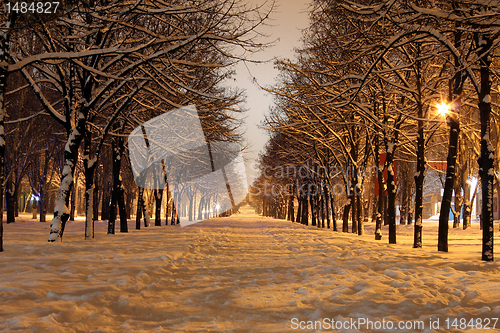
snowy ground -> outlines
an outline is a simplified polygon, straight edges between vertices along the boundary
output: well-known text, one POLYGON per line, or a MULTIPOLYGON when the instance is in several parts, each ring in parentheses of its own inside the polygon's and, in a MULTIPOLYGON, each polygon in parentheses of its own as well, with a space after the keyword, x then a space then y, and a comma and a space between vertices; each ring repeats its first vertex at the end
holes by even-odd
MULTIPOLYGON (((500 314, 500 266, 498 262, 486 263, 481 261, 480 231, 476 223, 471 230, 450 229, 450 253, 437 253, 437 223, 425 223, 424 228, 424 249, 412 249, 413 226, 398 226, 398 245, 387 245, 387 229, 382 241, 374 241, 372 224, 367 224, 365 236, 338 233, 279 220, 258 217, 246 209, 243 214, 227 218, 215 219, 183 228, 172 226, 152 227, 136 231, 131 221, 129 234, 106 235, 106 226, 100 221, 96 228, 96 240, 83 241, 83 221, 68 224, 62 243, 47 243, 49 223, 19 222, 5 226, 5 252, 0 253, 0 331, 9 332, 324 332, 478 332, 479 320, 484 324, 490 319, 490 329, 500 314), (397 329, 398 325, 417 325, 414 321, 423 321, 426 329, 397 329), (465 318, 468 325, 461 328, 459 319, 452 326, 454 318, 465 318), (359 325, 364 317, 372 323, 372 327, 359 325), (349 328, 334 330, 327 326, 333 324, 349 328), (431 323, 436 327, 438 319, 439 329, 430 329, 431 323), (388 329, 390 321, 395 330, 388 329)), ((500 321, 495 328, 483 332, 500 331, 500 321)))

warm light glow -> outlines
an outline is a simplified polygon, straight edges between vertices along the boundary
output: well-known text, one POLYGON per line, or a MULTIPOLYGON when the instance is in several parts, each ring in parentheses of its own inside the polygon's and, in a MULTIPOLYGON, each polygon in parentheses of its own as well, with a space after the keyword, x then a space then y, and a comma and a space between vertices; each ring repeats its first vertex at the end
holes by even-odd
POLYGON ((450 111, 449 106, 448 104, 442 103, 437 105, 436 106, 436 107, 438 111, 441 115, 444 115, 450 111))

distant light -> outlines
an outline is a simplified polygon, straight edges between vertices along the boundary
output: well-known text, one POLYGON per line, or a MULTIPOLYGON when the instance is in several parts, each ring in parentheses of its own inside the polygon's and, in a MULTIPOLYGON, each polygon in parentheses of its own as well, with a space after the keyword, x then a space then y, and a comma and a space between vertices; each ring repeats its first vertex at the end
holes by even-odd
POLYGON ((221 208, 219 204, 216 204, 215 208, 217 209, 215 210, 219 210, 221 208))
POLYGON ((450 106, 448 104, 442 103, 437 105, 436 106, 436 107, 438 111, 441 115, 444 115, 450 111, 450 106))
POLYGON ((467 181, 469 184, 471 188, 471 192, 473 192, 476 185, 478 181, 478 178, 474 177, 470 177, 472 176, 468 177, 467 181))

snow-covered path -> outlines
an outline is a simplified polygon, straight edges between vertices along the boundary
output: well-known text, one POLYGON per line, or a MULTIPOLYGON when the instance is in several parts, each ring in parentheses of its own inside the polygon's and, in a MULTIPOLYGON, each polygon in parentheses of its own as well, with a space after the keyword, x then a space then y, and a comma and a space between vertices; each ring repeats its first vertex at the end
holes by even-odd
MULTIPOLYGON (((316 322, 316 329, 307 329, 308 321, 321 321, 323 331, 350 332, 478 332, 477 326, 446 328, 446 319, 463 318, 477 322, 500 317, 500 264, 481 262, 478 244, 479 231, 450 230, 450 253, 437 253, 433 244, 433 225, 424 225, 424 250, 411 249, 411 226, 398 226, 398 245, 388 246, 386 236, 383 241, 374 241, 370 223, 365 236, 338 233, 279 220, 272 220, 247 213, 243 215, 210 220, 184 228, 168 226, 134 230, 127 234, 105 235, 106 226, 99 221, 96 230, 96 240, 83 241, 83 222, 74 222, 68 225, 62 243, 50 244, 46 242, 49 225, 33 222, 21 222, 5 226, 5 252, 0 254, 0 329, 5 332, 192 332, 322 332, 316 322), (392 321, 395 330, 355 325, 360 317, 369 319, 373 324, 392 321), (396 329, 401 320, 406 326, 422 320, 426 329, 396 329), (349 329, 333 330, 326 326, 335 320, 349 329), (438 320, 440 329, 431 329, 430 325, 438 320)), ((500 323, 496 323, 497 328, 486 332, 500 331, 500 323)))

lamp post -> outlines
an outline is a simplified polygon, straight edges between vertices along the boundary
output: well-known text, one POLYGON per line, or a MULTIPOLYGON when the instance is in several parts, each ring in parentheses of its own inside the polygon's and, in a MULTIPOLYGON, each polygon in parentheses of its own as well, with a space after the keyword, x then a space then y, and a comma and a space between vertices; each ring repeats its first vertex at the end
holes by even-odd
POLYGON ((438 230, 438 251, 448 252, 448 231, 449 227, 448 223, 449 219, 449 214, 451 207, 451 202, 453 191, 453 187, 456 176, 456 164, 460 126, 458 118, 458 111, 460 107, 459 102, 453 102, 450 107, 451 110, 444 112, 448 124, 450 128, 449 135, 449 140, 446 176, 444 190, 442 199, 438 230))
MULTIPOLYGON (((424 110, 421 104, 418 111, 419 116, 417 136, 417 163, 415 177, 414 176, 416 186, 415 195, 415 213, 414 236, 413 248, 422 248, 422 236, 423 226, 422 222, 423 214, 423 190, 425 167, 425 147, 427 142, 429 141, 439 128, 443 122, 442 120, 430 119, 438 122, 430 130, 432 131, 426 139, 424 137, 424 110)), ((434 105, 442 119, 444 117, 449 113, 449 105, 445 103, 434 105)))

